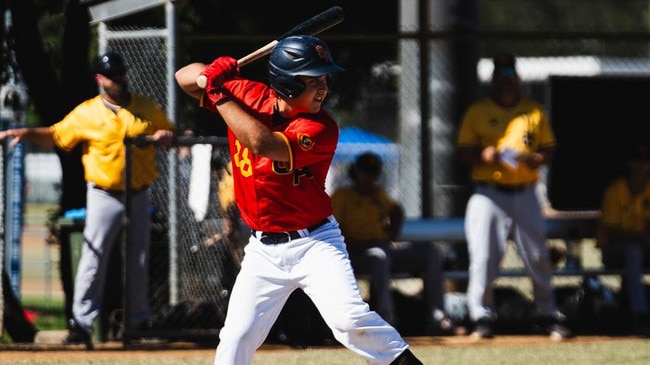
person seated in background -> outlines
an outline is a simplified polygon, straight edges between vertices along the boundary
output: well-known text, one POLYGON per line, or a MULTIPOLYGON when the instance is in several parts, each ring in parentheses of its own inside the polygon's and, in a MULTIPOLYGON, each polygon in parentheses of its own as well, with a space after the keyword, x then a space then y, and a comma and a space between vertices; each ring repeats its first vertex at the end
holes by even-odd
POLYGON ((433 244, 416 244, 405 242, 395 245, 404 220, 404 212, 402 206, 392 198, 378 182, 382 172, 382 161, 379 156, 371 152, 366 152, 359 155, 349 169, 352 185, 339 187, 332 194, 332 200, 334 215, 339 223, 346 242, 352 266, 356 274, 370 275, 371 297, 375 311, 390 323, 395 323, 396 319, 391 287, 391 272, 407 272, 421 274, 424 284, 424 296, 428 313, 427 324, 427 331, 432 334, 449 334, 453 332, 453 324, 444 311, 444 294, 443 259, 440 250, 433 244))
POLYGON ((632 329, 638 334, 646 336, 650 335, 650 313, 643 280, 644 259, 650 244, 650 156, 646 147, 642 146, 634 146, 626 157, 625 165, 626 169, 625 174, 612 181, 605 189, 601 205, 601 217, 599 222, 597 238, 597 247, 602 250, 602 258, 604 266, 608 269, 623 269, 623 290, 628 304, 632 329))

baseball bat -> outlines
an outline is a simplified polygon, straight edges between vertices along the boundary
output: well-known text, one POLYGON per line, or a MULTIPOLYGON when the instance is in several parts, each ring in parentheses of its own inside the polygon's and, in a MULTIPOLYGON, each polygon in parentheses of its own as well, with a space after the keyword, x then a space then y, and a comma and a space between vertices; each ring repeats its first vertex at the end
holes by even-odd
MULTIPOLYGON (((344 10, 339 6, 334 6, 326 10, 301 23, 276 39, 243 57, 237 60, 238 67, 242 67, 259 59, 271 53, 273 49, 280 40, 290 36, 303 34, 308 35, 316 35, 342 22, 344 18, 344 10)), ((207 76, 201 75, 197 77, 196 83, 201 88, 205 88, 207 81, 207 76)))

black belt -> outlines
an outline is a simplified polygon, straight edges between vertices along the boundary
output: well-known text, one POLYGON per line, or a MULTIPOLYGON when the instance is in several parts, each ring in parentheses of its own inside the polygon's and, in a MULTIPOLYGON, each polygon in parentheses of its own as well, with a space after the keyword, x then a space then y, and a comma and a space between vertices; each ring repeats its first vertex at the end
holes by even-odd
POLYGON ((523 191, 529 188, 535 184, 533 183, 524 184, 516 185, 507 185, 491 183, 483 182, 476 182, 476 186, 488 187, 500 192, 509 194, 518 193, 523 191))
MULTIPOLYGON (((294 231, 276 232, 261 232, 252 230, 252 235, 258 237, 257 234, 259 234, 259 240, 264 244, 279 244, 288 242, 292 240, 297 239, 302 237, 299 230, 294 231)), ((329 218, 326 218, 314 225, 305 229, 310 233, 316 230, 329 222, 329 218)))

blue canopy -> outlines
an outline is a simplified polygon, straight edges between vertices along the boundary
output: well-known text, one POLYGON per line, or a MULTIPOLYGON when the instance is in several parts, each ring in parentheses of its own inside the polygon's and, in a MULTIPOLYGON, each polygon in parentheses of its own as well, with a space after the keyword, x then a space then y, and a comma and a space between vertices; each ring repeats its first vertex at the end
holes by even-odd
POLYGON ((384 161, 384 163, 395 163, 399 156, 399 150, 397 145, 389 139, 361 128, 352 126, 353 127, 345 127, 340 129, 339 139, 334 158, 334 162, 352 162, 357 155, 367 151, 371 151, 378 154, 384 161))
POLYGON ((351 126, 340 129, 339 140, 332 164, 327 179, 326 189, 330 194, 338 186, 350 183, 347 174, 348 167, 355 159, 359 154, 370 151, 375 153, 380 156, 383 161, 384 167, 384 177, 382 183, 393 195, 398 195, 399 155, 399 146, 389 139, 358 127, 351 126))
POLYGON ((383 137, 358 127, 350 126, 352 127, 345 127, 340 129, 339 140, 339 144, 346 143, 393 143, 390 139, 383 137))

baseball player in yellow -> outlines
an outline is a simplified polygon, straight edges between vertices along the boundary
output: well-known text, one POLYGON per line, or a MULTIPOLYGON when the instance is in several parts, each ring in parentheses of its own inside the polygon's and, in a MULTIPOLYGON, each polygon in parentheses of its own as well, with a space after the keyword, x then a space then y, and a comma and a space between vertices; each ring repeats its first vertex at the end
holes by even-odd
POLYGON ((391 284, 391 272, 408 272, 415 273, 423 279, 423 298, 426 308, 424 323, 429 334, 452 334, 453 324, 444 311, 444 294, 443 255, 434 244, 416 244, 409 242, 403 242, 399 245, 394 245, 403 225, 404 212, 400 203, 392 198, 379 182, 382 174, 383 163, 379 155, 372 152, 364 152, 357 156, 354 162, 350 165, 349 174, 352 184, 337 188, 332 195, 332 204, 335 216, 345 237, 352 266, 357 274, 369 274, 372 289, 371 296, 375 310, 390 323, 397 323, 391 284))
POLYGON ((545 223, 535 187, 539 177, 538 169, 552 157, 556 141, 551 126, 541 105, 520 93, 520 79, 516 71, 514 55, 500 54, 494 58, 494 68, 492 82, 492 95, 481 99, 470 106, 464 115, 457 138, 457 157, 471 167, 471 176, 475 184, 475 190, 467 204, 465 218, 465 231, 470 262, 467 294, 470 319, 474 322, 474 330, 471 335, 477 338, 493 338, 494 304, 490 287, 498 275, 499 268, 509 237, 512 238, 532 280, 534 297, 539 313, 538 323, 543 330, 554 338, 562 339, 573 335, 561 322, 565 317, 557 310, 551 281, 553 272, 546 243, 545 223))
POLYGON ((650 154, 645 146, 635 144, 630 150, 625 162, 626 171, 624 175, 615 179, 606 187, 601 204, 601 215, 597 238, 597 247, 602 250, 602 260, 606 268, 617 269, 624 269, 624 293, 628 303, 630 327, 636 334, 650 336, 650 309, 643 280, 644 259, 646 258, 650 243, 650 154))
MULTIPOLYGON (((170 145, 173 139, 173 125, 161 107, 150 99, 130 92, 126 76, 127 68, 119 54, 109 52, 97 58, 95 79, 101 94, 81 103, 60 121, 49 127, 12 129, 0 132, 0 140, 13 136, 10 147, 26 139, 43 146, 54 146, 68 152, 79 144, 83 145, 82 158, 87 184, 87 208, 83 234, 84 242, 74 284, 73 317, 69 324, 69 334, 63 343, 70 344, 84 343, 88 348, 92 347, 91 337, 94 319, 101 310, 111 251, 123 226, 125 180, 125 138, 146 135, 166 146, 170 145)), ((155 146, 149 146, 144 148, 132 148, 132 159, 139 164, 131 172, 131 221, 139 223, 131 226, 127 256, 131 279, 126 299, 131 317, 129 322, 137 325, 148 322, 151 312, 148 302, 148 255, 150 236, 150 205, 148 188, 157 176, 155 146)))

